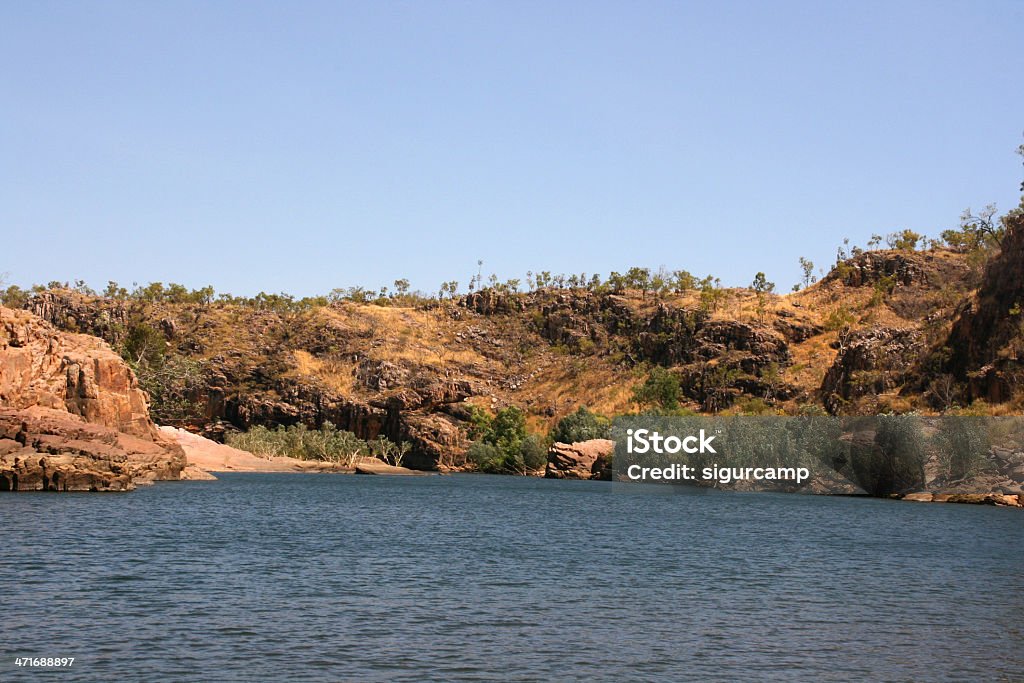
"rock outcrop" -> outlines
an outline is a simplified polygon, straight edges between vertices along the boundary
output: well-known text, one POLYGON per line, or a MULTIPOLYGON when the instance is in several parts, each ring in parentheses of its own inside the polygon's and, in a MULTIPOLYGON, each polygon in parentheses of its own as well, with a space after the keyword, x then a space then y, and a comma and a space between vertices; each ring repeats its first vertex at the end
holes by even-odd
POLYGON ((993 402, 1001 402, 1010 398, 1016 386, 1024 380, 1024 311, 1024 215, 1019 214, 1007 220, 1007 228, 1000 251, 987 265, 982 283, 976 295, 963 306, 946 343, 951 355, 948 368, 958 378, 967 383, 968 399, 980 398, 993 402))
POLYGON ((188 478, 202 478, 196 472, 210 473, 231 472, 329 472, 342 471, 351 472, 353 468, 346 468, 332 463, 283 457, 260 457, 252 453, 231 447, 181 429, 169 426, 160 426, 160 432, 181 447, 185 454, 188 465, 188 478))
POLYGON ((833 270, 824 278, 823 282, 839 282, 848 287, 861 287, 873 285, 888 277, 895 284, 907 286, 927 282, 929 270, 925 264, 923 255, 907 250, 887 250, 885 251, 865 251, 844 262, 843 266, 833 270))
POLYGON ((66 411, 87 421, 151 440, 157 433, 149 417, 146 396, 139 388, 130 368, 104 341, 93 336, 60 332, 29 312, 0 308, 0 405, 17 409, 39 406, 66 411))
POLYGON ((129 367, 104 341, 90 336, 59 332, 34 314, 0 307, 0 490, 126 490, 157 479, 178 479, 186 460, 179 446, 161 436, 149 417, 146 398, 129 367))
POLYGON ((593 439, 586 441, 569 444, 555 442, 549 449, 547 466, 545 472, 545 478, 568 479, 611 479, 610 462, 615 449, 615 442, 607 439, 593 439))
POLYGON ((925 347, 917 330, 892 328, 877 328, 842 334, 839 341, 840 350, 824 378, 821 388, 824 405, 831 414, 842 413, 846 403, 859 397, 884 393, 904 384, 916 368, 925 347))

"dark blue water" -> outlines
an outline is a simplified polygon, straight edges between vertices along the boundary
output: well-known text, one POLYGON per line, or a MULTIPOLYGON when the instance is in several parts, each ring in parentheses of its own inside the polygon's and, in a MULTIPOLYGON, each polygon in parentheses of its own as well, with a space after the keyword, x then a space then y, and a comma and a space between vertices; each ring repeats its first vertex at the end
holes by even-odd
POLYGON ((676 489, 613 491, 609 483, 475 476, 396 478, 329 475, 235 475, 214 482, 165 483, 126 494, 24 494, 0 496, 0 680, 131 681, 569 680, 1024 680, 1024 515, 1021 510, 791 495, 702 493, 676 489), (14 667, 15 656, 76 657, 70 669, 51 671, 14 667))

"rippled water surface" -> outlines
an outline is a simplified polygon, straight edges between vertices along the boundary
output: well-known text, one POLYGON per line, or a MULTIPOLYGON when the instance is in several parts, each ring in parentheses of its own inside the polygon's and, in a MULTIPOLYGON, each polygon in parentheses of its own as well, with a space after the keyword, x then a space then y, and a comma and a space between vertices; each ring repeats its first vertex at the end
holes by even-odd
POLYGON ((1024 680, 1024 517, 1020 510, 790 495, 705 493, 665 488, 621 491, 606 483, 477 476, 395 478, 370 476, 234 474, 215 482, 164 483, 127 494, 24 494, 0 496, 0 680, 136 681, 559 680, 1024 680), (71 669, 52 671, 14 667, 14 657, 76 657, 71 669))

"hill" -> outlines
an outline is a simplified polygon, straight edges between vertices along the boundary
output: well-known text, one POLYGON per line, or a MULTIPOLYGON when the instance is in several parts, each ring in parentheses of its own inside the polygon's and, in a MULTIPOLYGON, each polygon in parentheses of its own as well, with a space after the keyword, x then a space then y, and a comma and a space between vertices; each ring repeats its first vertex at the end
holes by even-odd
POLYGON ((561 279, 522 293, 498 284, 467 295, 428 300, 402 295, 303 302, 269 297, 254 300, 202 297, 99 295, 62 288, 40 290, 22 302, 25 307, 60 329, 100 336, 128 358, 151 397, 155 420, 218 436, 255 425, 333 424, 366 440, 382 435, 414 445, 405 463, 420 468, 460 466, 475 415, 513 405, 525 410, 530 430, 544 431, 581 404, 608 416, 637 410, 634 389, 663 368, 677 384, 682 409, 708 413, 865 414, 967 410, 989 414, 1021 410, 1018 352, 1022 340, 1019 303, 1024 297, 1024 230, 1019 216, 1009 217, 1002 248, 985 261, 977 251, 941 247, 860 251, 840 262, 820 281, 798 292, 778 296, 768 288, 719 288, 706 279, 682 287, 633 285, 626 279, 597 284, 561 279))

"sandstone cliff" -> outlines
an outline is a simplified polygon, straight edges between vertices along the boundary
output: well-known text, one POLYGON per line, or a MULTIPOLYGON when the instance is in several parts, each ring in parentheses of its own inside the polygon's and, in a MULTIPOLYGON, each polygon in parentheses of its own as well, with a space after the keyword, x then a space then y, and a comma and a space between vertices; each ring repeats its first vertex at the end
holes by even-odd
MULTIPOLYGON (((1016 339, 1004 301, 1015 300, 1013 278, 1001 281, 998 273, 1013 271, 1020 259, 1018 243, 1009 238, 1003 256, 994 261, 973 309, 963 311, 982 283, 982 272, 966 254, 947 248, 861 252, 839 264, 820 282, 795 294, 759 296, 748 289, 661 291, 548 287, 519 293, 486 289, 450 301, 394 299, 377 302, 335 301, 297 307, 225 299, 198 301, 137 297, 111 298, 59 288, 35 293, 24 305, 57 328, 97 334, 122 350, 141 329, 162 344, 160 359, 140 374, 162 424, 176 424, 218 440, 229 430, 303 423, 313 428, 329 422, 366 440, 380 435, 413 445, 404 463, 419 469, 446 469, 462 465, 475 411, 491 412, 513 404, 525 410, 530 431, 544 431, 582 404, 606 416, 635 411, 632 391, 654 366, 664 367, 679 381, 682 408, 705 413, 864 414, 942 411, 979 397, 977 374, 1007 347, 1006 341, 982 342, 986 330, 1005 330, 1007 339, 1016 339), (949 349, 970 356, 947 367, 949 349), (1013 291, 985 296, 1001 286, 1013 291)), ((1005 370, 1000 391, 983 393, 994 400, 1015 399, 1005 370)), ((82 399, 70 408, 82 415, 90 409, 82 399)))
POLYGON ((983 281, 976 294, 965 302, 949 336, 947 347, 951 356, 949 366, 952 372, 967 384, 970 397, 1000 402, 1010 399, 1014 390, 1024 382, 1024 365, 1021 360, 1024 350, 1024 215, 1019 214, 1008 220, 1001 250, 986 267, 983 281))
POLYGON ((145 394, 139 389, 135 376, 121 358, 102 340, 85 335, 61 332, 31 313, 0 307, 0 490, 124 490, 133 488, 136 482, 178 478, 186 459, 178 446, 160 435, 150 418, 145 394))

